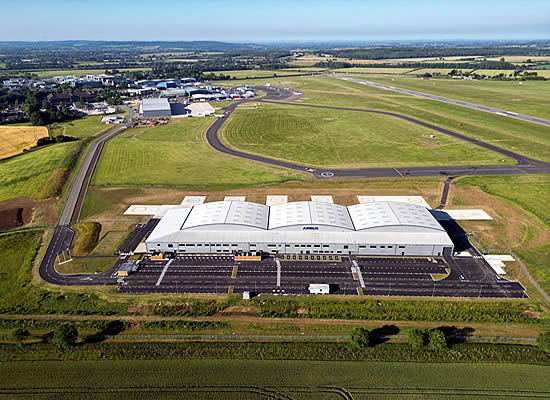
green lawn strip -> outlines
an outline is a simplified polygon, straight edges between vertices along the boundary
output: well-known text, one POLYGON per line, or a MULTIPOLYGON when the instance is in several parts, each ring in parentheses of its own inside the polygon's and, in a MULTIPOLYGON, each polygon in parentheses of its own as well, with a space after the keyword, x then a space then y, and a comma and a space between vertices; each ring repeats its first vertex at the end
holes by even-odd
POLYGON ((222 139, 230 147, 248 152, 318 167, 333 168, 385 167, 456 165, 502 164, 502 158, 499 154, 397 118, 383 115, 300 107, 284 105, 263 104, 257 109, 250 110, 244 109, 235 111, 222 128, 222 139), (463 154, 469 154, 466 160, 463 154))
MULTIPOLYGON (((518 81, 497 81, 487 80, 469 81, 445 78, 439 79, 421 79, 414 77, 399 76, 394 78, 384 77, 368 77, 368 80, 396 87, 473 103, 542 118, 550 119, 550 81, 525 81, 520 85, 518 81)), ((356 76, 359 80, 362 76, 356 76)))
POLYGON ((58 272, 64 274, 94 273, 98 273, 103 272, 111 268, 115 263, 118 257, 73 257, 71 261, 56 263, 55 267, 58 272))
POLYGON ((189 187, 241 187, 264 183, 283 182, 294 179, 308 179, 306 174, 239 159, 222 154, 210 148, 204 141, 204 133, 214 119, 208 118, 187 118, 173 121, 166 125, 153 128, 137 129, 128 130, 109 141, 104 148, 92 182, 97 185, 159 185, 189 187))
POLYGON ((111 126, 103 124, 100 121, 103 116, 90 116, 74 120, 51 124, 49 128, 52 136, 56 136, 62 134, 66 136, 81 138, 93 136, 97 135, 98 133, 111 128, 111 126))
POLYGON ((42 232, 27 232, 25 233, 17 233, 0 236, 0 252, 2 259, 0 267, 0 314, 61 314, 78 315, 87 314, 122 315, 126 313, 127 305, 122 301, 112 303, 99 299, 97 295, 84 290, 78 293, 70 291, 48 291, 37 286, 32 280, 31 270, 33 261, 39 249, 42 232))

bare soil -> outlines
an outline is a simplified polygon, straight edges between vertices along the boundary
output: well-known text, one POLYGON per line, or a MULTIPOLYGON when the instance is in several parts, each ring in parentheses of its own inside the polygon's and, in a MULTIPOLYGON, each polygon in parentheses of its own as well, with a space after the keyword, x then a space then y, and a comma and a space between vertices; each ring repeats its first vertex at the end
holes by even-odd
POLYGON ((16 227, 23 225, 27 225, 33 222, 35 216, 39 213, 40 215, 40 223, 53 224, 57 221, 57 215, 55 207, 58 200, 36 201, 27 196, 22 197, 6 200, 0 203, 0 214, 7 212, 6 217, 0 217, 0 229, 4 229, 16 227), (14 225, 9 222, 10 218, 10 211, 15 209, 22 209, 20 217, 20 224, 14 225))

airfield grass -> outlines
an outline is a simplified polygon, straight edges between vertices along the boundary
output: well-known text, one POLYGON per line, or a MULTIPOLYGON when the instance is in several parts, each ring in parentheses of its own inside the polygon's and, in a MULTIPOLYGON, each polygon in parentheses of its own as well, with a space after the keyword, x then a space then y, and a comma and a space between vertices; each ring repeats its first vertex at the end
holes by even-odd
POLYGON ((380 74, 388 74, 392 75, 397 74, 404 74, 413 70, 413 68, 392 68, 388 67, 384 68, 366 67, 353 67, 347 68, 334 69, 329 72, 335 72, 339 74, 342 73, 359 73, 380 74))
POLYGON ((397 118, 385 115, 300 107, 284 105, 263 104, 257 109, 239 109, 235 111, 221 129, 223 141, 230 147, 247 152, 317 167, 332 168, 387 167, 454 165, 502 164, 502 158, 499 154, 397 118), (468 154, 468 158, 464 159, 464 154, 468 154))
POLYGON ((76 236, 73 243, 72 255, 82 256, 86 255, 96 246, 98 242, 101 229, 101 224, 94 222, 84 222, 72 225, 73 229, 75 230, 76 236))
POLYGON ((96 273, 104 272, 109 269, 115 264, 117 257, 82 257, 74 258, 71 261, 59 263, 56 262, 55 268, 59 273, 64 274, 96 273))
MULTIPOLYGON (((258 84, 269 83, 275 86, 291 87, 304 92, 304 98, 295 102, 313 104, 390 111, 416 118, 470 137, 475 138, 524 155, 545 161, 550 162, 550 127, 471 109, 380 89, 327 77, 283 77, 258 82, 258 84)), ((495 89, 502 89, 501 98, 510 98, 514 96, 515 87, 501 85, 512 83, 491 81, 475 82, 484 85, 496 84, 495 89), (511 89, 509 93, 504 90, 511 89)), ((449 85, 455 84, 463 85, 456 80, 437 79, 428 81, 442 82, 449 85)), ((550 103, 550 89, 545 101, 545 91, 541 90, 541 104, 550 103)), ((525 101, 536 103, 538 94, 533 92, 534 98, 525 101)), ((384 83, 392 84, 402 79, 394 78, 395 82, 388 78, 384 83)), ((543 84, 546 82, 527 82, 536 85, 543 84)), ((405 78, 401 80, 413 81, 417 78, 405 78)), ((363 76, 357 75, 357 79, 367 79, 363 76)), ((379 78, 369 78, 373 82, 379 78)), ((450 98, 452 93, 446 93, 450 98)), ((499 104, 488 104, 496 106, 499 104)))
POLYGON ((509 399, 522 399, 534 396, 547 397, 550 392, 550 385, 547 376, 549 367, 532 365, 486 363, 410 363, 303 361, 281 360, 272 361, 248 360, 212 360, 136 360, 114 361, 17 362, 3 363, 0 367, 0 385, 11 392, 24 394, 28 399, 133 399, 137 397, 144 399, 162 398, 169 399, 250 399, 283 398, 301 400, 334 400, 343 398, 366 399, 429 399, 436 398, 457 399, 466 397, 480 399, 498 398, 509 399))
POLYGON ((39 127, 31 126, 27 127, 23 126, 0 126, 0 159, 15 155, 27 150, 36 145, 38 139, 48 136, 48 131, 46 127, 39 127))
POLYGON ((384 77, 373 77, 372 81, 406 89, 417 91, 488 106, 542 118, 550 119, 550 81, 523 81, 521 85, 516 81, 505 81, 475 80, 471 81, 455 79, 432 79, 424 80, 414 77, 400 76, 393 79, 384 77))
POLYGON ((423 68, 419 69, 416 69, 412 71, 408 72, 408 75, 422 75, 428 73, 432 74, 436 73, 440 74, 445 75, 452 71, 452 69, 436 68, 423 68))
POLYGON ((255 69, 251 70, 240 70, 218 71, 205 71, 204 74, 214 74, 218 75, 222 73, 225 75, 228 75, 233 79, 261 78, 277 76, 296 75, 300 75, 300 72, 291 70, 268 70, 255 69))
POLYGON ((95 185, 164 185, 186 187, 228 186, 237 185, 246 186, 260 183, 279 182, 298 178, 305 179, 307 175, 236 158, 220 154, 207 145, 203 136, 214 119, 206 118, 188 118, 172 120, 169 124, 152 128, 144 128, 128 130, 109 141, 102 152, 93 180, 95 185))
POLYGON ((80 138, 84 138, 96 135, 103 131, 111 128, 111 127, 100 122, 102 116, 89 116, 79 119, 51 124, 50 131, 53 136, 62 135, 80 138))
MULTIPOLYGON (((547 293, 550 293, 550 206, 548 202, 550 195, 550 175, 516 175, 514 176, 499 176, 465 177, 457 181, 457 187, 452 200, 455 205, 460 205, 476 196, 480 207, 484 209, 493 217, 492 221, 477 222, 473 221, 461 221, 461 225, 474 235, 486 249, 496 249, 513 250, 528 266, 534 277, 547 293), (493 201, 487 201, 484 197, 464 189, 469 186, 479 189, 492 197, 493 201), (511 204, 514 208, 506 207, 511 204)), ((519 269, 517 276, 521 276, 519 269)))

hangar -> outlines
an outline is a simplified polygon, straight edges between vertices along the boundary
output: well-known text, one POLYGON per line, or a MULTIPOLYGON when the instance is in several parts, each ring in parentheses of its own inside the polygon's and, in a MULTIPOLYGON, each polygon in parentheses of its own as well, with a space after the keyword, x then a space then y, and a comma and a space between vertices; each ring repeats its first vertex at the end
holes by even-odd
POLYGON ((249 202, 220 201, 181 208, 170 209, 159 222, 146 241, 147 252, 163 252, 197 254, 204 253, 215 253, 262 252, 272 254, 336 254, 422 256, 452 255, 454 248, 452 241, 445 230, 425 207, 419 205, 393 202, 362 203, 348 207, 336 204, 308 201, 285 203, 270 206, 249 202))
POLYGON ((144 118, 165 117, 171 117, 171 108, 169 103, 166 98, 152 98, 150 99, 143 99, 139 112, 144 118))

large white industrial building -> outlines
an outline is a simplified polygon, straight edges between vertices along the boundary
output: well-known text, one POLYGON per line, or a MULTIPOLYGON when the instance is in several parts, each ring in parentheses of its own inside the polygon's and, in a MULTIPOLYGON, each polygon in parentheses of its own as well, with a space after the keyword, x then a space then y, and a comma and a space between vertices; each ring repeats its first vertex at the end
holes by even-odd
POLYGON ((144 118, 165 117, 171 117, 172 114, 170 104, 166 98, 147 98, 142 101, 140 107, 139 112, 144 118))
POLYGON ((272 254, 347 254, 436 256, 453 254, 454 246, 446 231, 425 207, 413 204, 390 202, 363 203, 346 207, 338 204, 307 201, 286 203, 269 206, 255 203, 234 201, 221 201, 196 205, 190 208, 177 208, 168 211, 146 241, 147 252, 202 253, 228 253, 261 251, 272 254))

